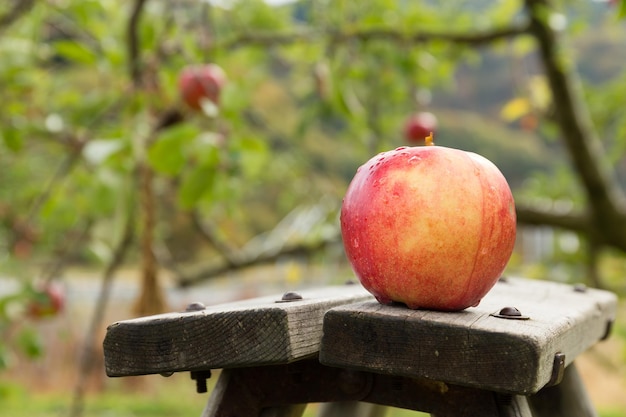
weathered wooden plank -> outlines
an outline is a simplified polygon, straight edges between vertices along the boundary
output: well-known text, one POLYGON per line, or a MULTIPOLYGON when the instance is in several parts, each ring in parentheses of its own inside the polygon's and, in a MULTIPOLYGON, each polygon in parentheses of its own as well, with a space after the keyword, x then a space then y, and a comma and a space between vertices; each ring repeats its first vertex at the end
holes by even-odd
POLYGON ((166 314, 116 322, 108 327, 104 343, 105 368, 108 376, 126 376, 272 364, 285 364, 316 353, 319 349, 323 316, 328 309, 338 305, 372 298, 359 284, 300 291, 303 299, 290 302, 279 302, 281 295, 266 297, 209 307, 200 311, 166 314))
POLYGON ((412 377, 421 377, 483 389, 527 395, 536 392, 551 381, 558 382, 559 368, 553 369, 557 352, 565 357, 559 365, 566 366, 578 355, 604 337, 615 314, 617 299, 615 295, 606 291, 580 288, 558 283, 524 279, 509 278, 494 287, 477 307, 451 313, 411 310, 399 305, 384 306, 372 301, 337 307, 328 311, 325 317, 320 359, 323 364, 412 377), (512 320, 491 316, 507 306, 517 307, 528 320, 512 320))

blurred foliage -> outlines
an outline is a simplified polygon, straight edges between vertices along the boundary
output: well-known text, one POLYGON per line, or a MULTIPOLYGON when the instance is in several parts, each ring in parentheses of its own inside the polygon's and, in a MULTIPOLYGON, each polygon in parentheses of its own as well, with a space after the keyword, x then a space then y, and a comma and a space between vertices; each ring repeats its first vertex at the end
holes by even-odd
MULTIPOLYGON (((292 213, 310 213, 319 206, 325 214, 314 218, 325 227, 335 225, 337 207, 356 168, 376 152, 403 145, 402 124, 413 111, 428 109, 441 119, 436 143, 482 153, 501 167, 519 199, 579 206, 582 197, 549 117, 545 119, 547 94, 531 41, 525 36, 483 47, 440 41, 416 42, 355 36, 367 31, 390 31, 403 36, 418 31, 469 33, 494 30, 520 21, 521 1, 465 1, 303 0, 277 8, 259 0, 147 2, 137 26, 139 52, 133 57, 129 43, 131 2, 109 0, 39 2, 0 35, 0 77, 2 108, 0 115, 0 273, 28 282, 45 274, 51 259, 68 256, 71 263, 107 263, 130 209, 138 204, 137 167, 146 161, 156 174, 154 184, 158 205, 157 239, 177 260, 192 263, 201 257, 220 255, 203 243, 188 217, 195 210, 211 225, 216 237, 238 248, 267 233, 292 213), (177 75, 184 66, 209 62, 220 64, 228 76, 217 114, 195 113, 184 106, 177 92, 177 75), (153 134, 156 121, 173 108, 184 115, 184 121, 153 134), (133 58, 142 70, 143 84, 136 86, 128 72, 133 58)), ((579 0, 562 4, 568 29, 593 115, 622 181, 626 184, 626 116, 622 109, 626 76, 620 63, 625 51, 624 22, 617 19, 616 5, 579 0)), ((550 262, 579 267, 584 249, 581 245, 569 255, 556 256, 550 262)), ((24 351, 37 354, 37 342, 26 333, 16 339, 24 351)), ((11 321, 3 310, 1 326, 11 321)), ((625 272, 622 260, 617 273, 625 272)))

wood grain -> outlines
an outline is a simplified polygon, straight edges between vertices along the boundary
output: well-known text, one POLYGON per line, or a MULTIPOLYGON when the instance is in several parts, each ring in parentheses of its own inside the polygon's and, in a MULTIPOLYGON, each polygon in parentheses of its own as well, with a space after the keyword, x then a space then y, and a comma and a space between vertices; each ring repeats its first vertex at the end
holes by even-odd
POLYGON ((604 337, 609 323, 614 319, 617 302, 616 296, 609 292, 592 289, 580 291, 569 285, 544 281, 510 278, 497 284, 477 307, 458 312, 443 312, 411 310, 402 305, 383 306, 374 301, 369 301, 332 308, 325 316, 320 359, 323 364, 397 375, 425 378, 488 390, 526 395, 537 392, 552 379, 554 358, 557 353, 565 354, 565 365, 569 365, 578 355, 604 337), (529 320, 512 320, 491 316, 507 306, 517 307, 529 320))
POLYGON ((209 307, 201 311, 165 314, 117 322, 108 327, 104 343, 105 368, 108 376, 127 376, 259 365, 288 363, 318 353, 320 344, 323 316, 326 311, 334 306, 373 298, 360 285, 348 285, 301 291, 302 300, 282 303, 276 301, 282 299, 280 295, 209 307))

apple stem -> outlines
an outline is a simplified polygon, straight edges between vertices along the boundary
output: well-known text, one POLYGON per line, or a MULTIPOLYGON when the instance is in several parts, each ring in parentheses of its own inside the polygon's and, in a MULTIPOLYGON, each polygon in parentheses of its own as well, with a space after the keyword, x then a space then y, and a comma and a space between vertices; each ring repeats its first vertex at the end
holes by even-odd
POLYGON ((433 146, 434 144, 433 136, 433 132, 429 132, 431 133, 425 138, 425 145, 428 146, 433 146))

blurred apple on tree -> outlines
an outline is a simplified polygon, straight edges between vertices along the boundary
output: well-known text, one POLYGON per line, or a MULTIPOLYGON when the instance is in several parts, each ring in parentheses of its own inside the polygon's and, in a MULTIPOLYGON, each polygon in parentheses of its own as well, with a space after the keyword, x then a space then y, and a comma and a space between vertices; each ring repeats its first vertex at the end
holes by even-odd
POLYGON ((424 140, 430 133, 434 133, 436 131, 438 123, 436 116, 432 113, 428 112, 417 112, 419 113, 412 114, 406 121, 404 125, 404 136, 407 142, 413 145, 424 144, 424 140))
POLYGON ((37 319, 54 316, 60 313, 64 310, 66 301, 66 296, 64 291, 60 284, 53 282, 47 282, 40 285, 36 285, 32 290, 32 294, 27 306, 27 314, 30 318, 37 319))
POLYGON ((193 65, 183 68, 179 75, 178 82, 179 91, 184 102, 191 108, 195 110, 202 110, 204 100, 208 100, 215 106, 219 105, 220 94, 223 87, 226 82, 226 76, 222 68, 215 64, 207 64, 203 65, 193 65))
POLYGON ((404 147, 378 154, 359 168, 349 186, 341 208, 341 231, 347 256, 357 276, 365 288, 382 303, 401 302, 414 309, 420 308, 447 311, 454 311, 477 305, 500 277, 512 253, 516 234, 516 216, 513 198, 507 181, 495 165, 485 158, 474 153, 435 145, 431 146, 404 147))

